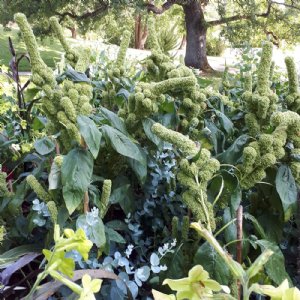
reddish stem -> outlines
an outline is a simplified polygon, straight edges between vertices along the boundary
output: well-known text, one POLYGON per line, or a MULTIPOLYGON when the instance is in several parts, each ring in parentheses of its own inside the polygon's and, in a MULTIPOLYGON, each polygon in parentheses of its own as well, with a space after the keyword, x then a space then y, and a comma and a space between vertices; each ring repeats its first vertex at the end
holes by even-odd
MULTIPOLYGON (((237 262, 240 264, 242 264, 242 248, 243 230, 243 206, 240 205, 237 210, 237 238, 238 242, 237 243, 237 262)), ((238 293, 238 299, 240 300, 241 298, 241 285, 239 280, 237 281, 238 293)))

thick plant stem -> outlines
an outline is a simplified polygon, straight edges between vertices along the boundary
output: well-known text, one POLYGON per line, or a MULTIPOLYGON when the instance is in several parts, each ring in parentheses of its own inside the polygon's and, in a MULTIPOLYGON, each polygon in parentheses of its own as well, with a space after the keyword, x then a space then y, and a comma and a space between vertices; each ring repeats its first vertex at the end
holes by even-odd
MULTIPOLYGON (((238 239, 237 246, 237 262, 240 264, 242 264, 242 248, 243 230, 243 207, 241 204, 238 208, 237 213, 237 241, 238 239)), ((238 291, 238 299, 240 300, 241 298, 241 287, 240 280, 237 281, 238 291)))
POLYGON ((54 270, 50 272, 50 275, 55 279, 61 282, 68 287, 73 291, 78 294, 80 294, 82 291, 82 287, 63 276, 59 273, 56 271, 54 270))
POLYGON ((212 232, 210 222, 209 214, 207 210, 207 208, 204 202, 203 197, 203 192, 200 188, 200 203, 205 215, 206 220, 207 224, 207 228, 210 233, 212 232))
POLYGON ((88 191, 86 191, 84 195, 84 212, 85 214, 89 212, 90 211, 89 208, 89 200, 88 191))
MULTIPOLYGON (((84 204, 83 202, 84 208, 84 214, 88 213, 90 211, 89 208, 89 200, 88 191, 86 191, 84 195, 84 204)), ((85 149, 87 149, 87 146, 85 141, 83 137, 81 137, 81 146, 85 149)))
POLYGON ((233 274, 236 278, 244 279, 246 276, 245 272, 240 264, 233 260, 231 256, 223 249, 213 235, 199 223, 193 222, 190 227, 194 229, 209 243, 222 258, 233 274))

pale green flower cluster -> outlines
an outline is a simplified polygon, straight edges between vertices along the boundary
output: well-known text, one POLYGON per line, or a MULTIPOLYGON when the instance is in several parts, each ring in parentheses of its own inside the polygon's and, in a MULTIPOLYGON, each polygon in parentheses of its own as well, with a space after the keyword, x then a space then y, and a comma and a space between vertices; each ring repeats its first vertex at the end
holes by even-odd
POLYGON ((272 60, 272 50, 273 46, 271 42, 266 42, 263 46, 262 54, 260 63, 258 69, 257 82, 257 86, 256 91, 252 94, 252 85, 249 77, 249 82, 246 81, 245 88, 246 90, 243 95, 243 99, 246 105, 247 113, 245 116, 245 121, 249 131, 250 135, 255 136, 261 132, 269 126, 270 117, 277 107, 278 97, 270 88, 270 76, 272 60))
POLYGON ((57 207, 54 201, 48 201, 50 202, 46 202, 48 203, 46 204, 49 211, 51 220, 53 224, 56 224, 57 223, 58 213, 57 207))
POLYGON ((110 101, 115 98, 117 93, 116 94, 116 89, 115 85, 117 85, 118 86, 120 82, 120 78, 124 76, 125 74, 125 65, 126 53, 129 46, 131 37, 131 33, 130 32, 126 30, 123 35, 123 36, 118 53, 116 61, 113 65, 108 68, 107 74, 109 79, 113 84, 113 86, 109 86, 109 90, 104 90, 101 95, 102 99, 102 105, 105 106, 109 107, 110 103, 114 101, 110 101))
POLYGON ((59 40, 66 54, 65 56, 68 62, 74 69, 79 59, 78 53, 73 49, 70 47, 65 38, 63 32, 63 30, 59 23, 57 18, 53 16, 53 17, 50 18, 50 23, 51 27, 54 32, 56 36, 59 40))
POLYGON ((288 109, 295 112, 300 113, 300 95, 298 77, 295 63, 292 57, 287 57, 285 60, 286 65, 288 74, 289 84, 289 91, 287 96, 285 100, 288 109))
POLYGON ((101 199, 100 201, 101 205, 100 214, 101 218, 104 218, 109 206, 109 199, 111 194, 111 190, 112 184, 111 180, 104 180, 102 190, 101 199))
POLYGON ((54 160, 55 164, 59 167, 61 167, 63 162, 63 156, 59 155, 55 157, 54 160))
POLYGON ((248 92, 252 93, 253 86, 252 83, 252 76, 251 74, 247 74, 245 77, 244 86, 244 90, 248 92))
MULTIPOLYGON (((81 49, 81 52, 80 50, 78 60, 75 66, 75 70, 82 73, 86 72, 89 66, 91 57, 91 52, 90 48, 85 48, 87 49, 81 49)), ((81 83, 84 84, 86 83, 81 83)))
MULTIPOLYGON (((149 116, 158 112, 159 105, 164 102, 166 99, 164 94, 169 91, 173 91, 177 89, 187 90, 193 88, 196 82, 195 76, 188 76, 190 77, 174 78, 168 79, 160 82, 154 83, 140 83, 136 86, 134 94, 130 94, 128 105, 128 115, 126 120, 126 124, 131 128, 133 128, 137 125, 139 121, 149 116)), ((197 111, 198 114, 200 112, 200 108, 197 111)))
MULTIPOLYGON (((42 100, 43 109, 48 119, 47 128, 49 134, 61 133, 59 139, 65 151, 69 150, 74 142, 81 143, 81 137, 78 129, 76 120, 78 115, 87 115, 91 113, 92 107, 89 102, 93 95, 91 85, 84 83, 75 83, 66 79, 61 86, 57 84, 52 70, 45 65, 40 56, 35 38, 24 14, 16 14, 15 19, 19 26, 25 43, 32 62, 32 80, 37 86, 41 87, 45 95, 42 100)), ((67 52, 67 58, 73 61, 75 66, 79 71, 84 72, 89 62, 90 53, 87 50, 82 56, 78 57, 73 50, 68 48, 69 47, 62 33, 62 30, 56 18, 51 18, 50 22, 52 27, 59 38, 64 48, 67 52)))
MULTIPOLYGON (((281 158, 276 156, 277 152, 275 151, 277 146, 283 147, 285 143, 285 139, 282 144, 278 143, 274 138, 272 134, 263 134, 259 136, 258 141, 253 142, 243 149, 243 163, 240 169, 242 174, 240 181, 241 186, 246 189, 250 188, 260 181, 266 176, 265 169, 272 166, 276 163, 277 158, 281 158)), ((284 150, 282 154, 284 155, 284 150)))
POLYGON ((261 58, 259 66, 257 72, 257 90, 260 95, 268 95, 270 91, 270 81, 269 83, 271 71, 272 61, 273 44, 270 42, 265 42, 263 46, 261 58))
POLYGON ((52 201, 52 197, 51 196, 38 181, 34 175, 28 175, 26 178, 27 183, 36 194, 39 199, 45 201, 46 203, 52 201))
POLYGON ((16 13, 14 18, 18 25, 21 31, 23 39, 30 57, 31 64, 33 76, 32 77, 32 81, 37 85, 43 88, 48 97, 49 96, 52 95, 52 89, 55 87, 56 83, 55 77, 51 68, 47 67, 47 66, 42 59, 39 53, 38 49, 38 45, 35 38, 32 30, 27 20, 25 15, 20 13, 16 13))
POLYGON ((150 47, 150 49, 158 52, 162 52, 160 47, 157 35, 157 31, 155 27, 155 20, 153 16, 150 16, 148 19, 148 30, 149 34, 148 35, 147 42, 150 47))
MULTIPOLYGON (((285 133, 281 135, 281 138, 286 135, 286 139, 292 142, 294 147, 291 152, 292 157, 296 155, 300 155, 300 117, 298 113, 290 111, 284 112, 279 112, 273 115, 271 119, 272 125, 277 127, 275 131, 279 128, 285 128, 285 133)), ((297 183, 300 184, 300 162, 297 160, 294 161, 292 160, 289 165, 291 169, 293 175, 297 183)))
POLYGON ((220 165, 219 161, 215 159, 210 157, 210 153, 207 149, 202 149, 199 157, 196 162, 191 163, 186 159, 181 159, 179 167, 180 165, 179 171, 177 174, 177 178, 180 184, 186 188, 186 191, 182 194, 182 198, 184 202, 192 212, 197 220, 205 224, 209 229, 213 231, 216 225, 215 222, 213 207, 211 203, 207 199, 207 185, 214 175, 219 169, 220 165))
MULTIPOLYGON (((126 55, 127 50, 129 46, 131 37, 131 33, 129 31, 125 30, 123 34, 123 38, 122 39, 117 57, 117 59, 115 65, 116 68, 124 68, 125 61, 126 55)), ((119 77, 118 75, 117 77, 119 77)))
POLYGON ((229 68, 226 66, 223 73, 222 78, 222 88, 225 90, 227 90, 231 88, 231 85, 229 79, 229 68))
MULTIPOLYGON (((300 153, 300 117, 297 113, 290 111, 285 112, 277 112, 273 114, 270 120, 270 124, 275 128, 273 132, 269 134, 260 134, 256 142, 251 142, 248 146, 244 148, 243 155, 243 163, 240 168, 241 174, 241 185, 245 188, 250 188, 263 179, 266 175, 265 170, 269 167, 273 166, 279 160, 286 156, 284 147, 287 141, 292 141, 295 148, 291 151, 294 155, 300 153)), ((291 170, 296 180, 299 181, 300 177, 300 163, 296 161, 291 163, 291 170)))
MULTIPOLYGON (((285 135, 286 135, 288 140, 293 142, 294 148, 300 148, 300 115, 295 112, 291 111, 288 111, 284 112, 278 112, 273 114, 270 121, 271 121, 272 126, 276 127, 275 133, 280 128, 282 128, 282 132, 284 127, 286 127, 286 131, 285 135)), ((278 136, 279 139, 279 133, 277 136, 278 136)))
POLYGON ((0 197, 4 197, 8 195, 9 195, 9 191, 7 186, 6 177, 7 179, 7 174, 5 172, 1 172, 0 170, 0 197))
MULTIPOLYGON (((199 87, 195 76, 192 71, 184 66, 175 67, 171 62, 169 66, 171 68, 163 67, 164 63, 157 61, 158 65, 157 67, 166 79, 157 82, 147 83, 141 82, 136 85, 134 93, 129 96, 128 105, 125 111, 122 111, 122 115, 125 119, 126 124, 131 131, 136 131, 140 126, 140 121, 158 112, 160 106, 165 102, 168 95, 170 96, 181 93, 184 97, 180 107, 180 113, 182 117, 181 124, 184 130, 188 131, 189 127, 194 130, 202 124, 200 121, 202 113, 206 107, 206 96, 199 87)), ((160 55, 153 54, 150 59, 153 59, 160 56, 160 55)))
POLYGON ((190 70, 187 68, 180 68, 180 70, 174 71, 177 68, 171 60, 170 57, 160 51, 161 50, 152 49, 152 54, 145 61, 145 66, 149 75, 149 77, 156 81, 162 80, 163 79, 168 78, 167 73, 171 72, 169 76, 174 78, 175 77, 179 77, 183 75, 188 76, 190 76, 185 74, 190 70))
POLYGON ((27 183, 36 194, 39 199, 45 201, 50 214, 51 221, 55 224, 57 223, 57 219, 58 213, 57 207, 51 196, 38 181, 34 175, 28 175, 26 178, 27 183))
POLYGON ((7 232, 5 227, 2 225, 0 227, 0 245, 4 240, 7 232))
POLYGON ((171 231, 172 238, 177 240, 178 242, 179 238, 184 241, 186 241, 188 238, 190 227, 190 220, 189 216, 185 216, 182 218, 181 227, 181 236, 180 238, 179 236, 179 220, 177 216, 174 216, 172 219, 171 225, 172 233, 171 231))
POLYGON ((76 71, 81 72, 85 72, 89 65, 91 54, 91 52, 89 48, 85 49, 80 49, 82 50, 78 52, 78 51, 71 48, 66 39, 63 33, 63 30, 56 17, 54 17, 54 16, 50 18, 50 24, 53 31, 56 36, 59 40, 65 52, 65 56, 67 61, 76 71))
MULTIPOLYGON (((177 178, 180 184, 186 188, 185 192, 182 195, 183 201, 192 212, 196 219, 206 224, 210 230, 214 230, 215 226, 215 222, 212 204, 207 199, 207 195, 206 191, 208 183, 219 169, 220 165, 219 161, 211 157, 211 153, 205 149, 201 149, 200 155, 195 162, 191 162, 186 158, 181 159, 179 165, 179 170, 177 174, 177 178)), ((182 134, 166 128, 162 125, 156 122, 152 127, 152 132, 163 140, 173 144, 180 150, 185 157, 193 157, 198 154, 200 150, 192 140, 182 134)))
POLYGON ((187 157, 188 156, 192 156, 196 155, 199 151, 199 149, 195 143, 195 142, 191 140, 186 136, 178 132, 168 129, 159 123, 155 123, 152 127, 151 129, 154 134, 155 134, 163 140, 168 142, 174 145, 175 146, 182 152, 183 156, 187 157))

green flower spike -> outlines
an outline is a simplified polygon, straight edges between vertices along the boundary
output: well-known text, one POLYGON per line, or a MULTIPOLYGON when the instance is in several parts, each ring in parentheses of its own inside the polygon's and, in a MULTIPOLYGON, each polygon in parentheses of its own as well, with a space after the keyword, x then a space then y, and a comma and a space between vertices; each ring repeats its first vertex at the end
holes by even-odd
POLYGON ((120 68, 120 67, 124 66, 126 54, 127 48, 128 48, 130 43, 131 34, 130 32, 126 30, 123 34, 123 38, 121 42, 120 47, 117 58, 116 63, 116 68, 120 68))
POLYGON ((80 296, 79 300, 96 300, 94 293, 100 292, 99 291, 100 289, 102 284, 102 280, 100 279, 94 279, 92 280, 90 276, 87 274, 85 274, 82 278, 82 283, 83 289, 80 295, 80 296))
POLYGON ((193 156, 197 154, 199 150, 194 142, 187 137, 178 132, 168 129, 162 125, 158 123, 154 123, 151 129, 154 134, 155 134, 163 140, 173 144, 179 148, 182 152, 184 156, 193 156))
POLYGON ((273 44, 270 42, 266 42, 263 46, 261 58, 257 73, 258 80, 257 78, 257 88, 260 95, 263 95, 268 94, 270 88, 269 87, 270 83, 269 82, 270 73, 272 61, 272 56, 273 44))
MULTIPOLYGON (((2 172, 0 171, 0 197, 3 197, 8 195, 9 193, 9 189, 8 191, 6 179, 7 175, 5 172, 2 172)), ((1 164, 0 166, 0 170, 1 170, 1 164)))
POLYGON ((111 193, 111 188, 112 184, 111 180, 104 180, 102 189, 101 200, 101 208, 100 212, 101 218, 105 218, 104 217, 108 209, 109 205, 109 200, 111 193))
POLYGON ((176 296, 177 300, 184 299, 194 300, 203 299, 212 295, 214 291, 218 292, 222 289, 221 285, 217 282, 209 278, 209 274, 205 271, 201 265, 197 265, 190 270, 187 278, 180 279, 176 280, 168 279, 164 280, 163 284, 168 284, 172 290, 177 291, 176 296))
POLYGON ((34 175, 28 175, 26 178, 26 180, 29 185, 40 199, 46 201, 44 202, 48 202, 52 200, 52 197, 48 193, 38 181, 34 175))
POLYGON ((289 83, 289 94, 298 93, 299 91, 298 74, 297 76, 296 66, 294 61, 292 57, 286 57, 285 59, 285 63, 287 68, 289 83))

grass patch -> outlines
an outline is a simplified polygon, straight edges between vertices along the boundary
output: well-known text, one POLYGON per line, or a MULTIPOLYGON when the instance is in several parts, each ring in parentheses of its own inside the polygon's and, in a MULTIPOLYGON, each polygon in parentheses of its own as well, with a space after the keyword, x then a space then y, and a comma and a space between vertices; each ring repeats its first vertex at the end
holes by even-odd
MULTIPOLYGON (((12 57, 9 48, 8 41, 8 37, 11 37, 15 49, 18 54, 22 53, 26 53, 25 43, 21 40, 18 34, 19 30, 12 28, 8 31, 4 30, 3 26, 0 26, 0 65, 3 64, 8 66, 10 61, 12 57)), ((46 39, 42 41, 38 39, 39 48, 42 58, 49 67, 54 68, 56 63, 60 60, 63 52, 62 46, 60 44, 58 40, 54 39, 46 39)), ((26 60, 22 60, 20 67, 20 71, 30 71, 30 64, 26 60)))

